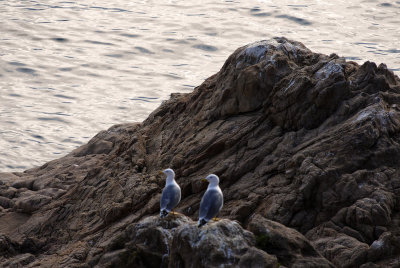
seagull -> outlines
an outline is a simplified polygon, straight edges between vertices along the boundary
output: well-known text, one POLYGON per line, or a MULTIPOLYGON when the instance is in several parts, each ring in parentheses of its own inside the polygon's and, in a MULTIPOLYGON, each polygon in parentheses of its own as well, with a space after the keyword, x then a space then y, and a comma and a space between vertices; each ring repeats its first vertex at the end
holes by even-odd
POLYGON ((211 174, 206 177, 205 181, 208 181, 209 183, 208 187, 202 199, 200 204, 199 215, 198 227, 205 225, 208 221, 212 219, 217 220, 217 218, 215 218, 223 206, 223 195, 221 190, 219 186, 219 177, 213 174, 211 174))
POLYGON ((172 211, 172 214, 174 214, 173 209, 177 206, 181 199, 181 191, 180 186, 176 183, 175 178, 174 180, 175 175, 174 171, 169 168, 159 172, 161 173, 159 174, 164 174, 167 176, 166 180, 166 184, 162 192, 162 195, 160 201, 160 217, 163 218, 165 217, 172 211))

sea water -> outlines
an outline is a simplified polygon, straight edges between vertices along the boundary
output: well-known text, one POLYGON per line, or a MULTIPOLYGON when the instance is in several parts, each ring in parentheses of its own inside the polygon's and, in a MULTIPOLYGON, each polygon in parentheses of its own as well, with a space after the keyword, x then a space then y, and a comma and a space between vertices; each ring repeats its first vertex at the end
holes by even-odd
POLYGON ((282 36, 302 42, 313 51, 327 54, 334 53, 360 63, 369 60, 378 63, 385 62, 396 74, 400 74, 400 1, 344 0, 327 1, 317 0, 293 1, 245 0, 241 1, 179 0, 95 0, 65 1, 51 0, 0 0, 0 171, 18 171, 37 166, 66 154, 87 141, 98 132, 115 124, 142 121, 173 92, 190 92, 207 78, 219 70, 229 55, 237 48, 251 42, 282 36))

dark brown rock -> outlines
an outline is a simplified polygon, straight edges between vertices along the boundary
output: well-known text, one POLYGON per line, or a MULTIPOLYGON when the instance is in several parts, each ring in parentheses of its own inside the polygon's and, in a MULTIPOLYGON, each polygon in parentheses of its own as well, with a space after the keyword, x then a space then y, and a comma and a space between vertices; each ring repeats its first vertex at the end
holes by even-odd
POLYGON ((18 244, 13 241, 8 237, 4 235, 0 235, 0 255, 6 257, 14 255, 18 252, 19 247, 18 244))
POLYGON ((33 254, 27 253, 23 254, 21 254, 16 256, 11 260, 2 264, 4 264, 3 268, 4 267, 16 268, 25 267, 34 261, 35 258, 33 254))
MULTIPOLYGON (((157 216, 151 216, 127 227, 125 231, 102 245, 103 249, 100 254, 100 259, 95 261, 99 267, 218 267, 222 265, 229 267, 279 267, 276 257, 270 255, 265 252, 254 247, 255 239, 253 234, 245 230, 236 222, 224 219, 217 222, 212 222, 201 228, 197 228, 197 223, 183 215, 170 215, 166 219, 161 219, 157 216)), ((89 263, 97 257, 89 255, 89 263)))
POLYGON ((302 267, 334 267, 331 263, 324 258, 318 253, 307 239, 300 233, 293 229, 285 227, 284 225, 268 220, 257 214, 250 219, 248 227, 249 230, 254 233, 256 240, 256 246, 261 249, 270 254, 277 256, 279 263, 287 266, 302 267))
POLYGON ((254 249, 255 240, 253 235, 249 232, 243 229, 238 223, 227 220, 220 220, 220 221, 207 224, 200 229, 195 222, 186 225, 179 228, 173 238, 172 243, 170 256, 169 267, 218 267, 222 266, 233 267, 238 266, 240 262, 245 263, 249 261, 249 255, 254 258, 254 263, 259 262, 260 267, 277 267, 277 259, 267 254, 254 249), (244 256, 244 260, 240 259, 244 256))
POLYGON ((334 264, 338 267, 356 267, 363 263, 368 262, 368 245, 352 237, 345 234, 340 233, 325 227, 321 227, 323 228, 318 230, 317 229, 318 237, 314 239, 311 239, 316 249, 323 254, 323 256, 330 260, 334 264), (328 234, 325 236, 322 234, 324 233, 328 234))
MULTIPOLYGON (((168 167, 174 168, 182 190, 182 200, 177 209, 193 219, 197 218, 200 199, 206 187, 198 181, 211 173, 218 174, 225 201, 219 216, 238 221, 258 234, 263 234, 261 225, 273 229, 280 243, 264 243, 258 250, 245 238, 248 248, 234 265, 255 265, 264 261, 273 267, 275 258, 289 267, 314 265, 316 260, 321 264, 349 267, 399 266, 399 246, 397 242, 400 221, 400 79, 383 65, 367 62, 360 66, 334 54, 328 56, 312 52, 301 43, 283 38, 276 38, 269 41, 262 41, 237 49, 227 60, 221 70, 189 94, 174 94, 140 124, 117 125, 100 133, 89 142, 66 156, 22 173, 0 173, 0 234, 6 237, 0 245, 13 245, 0 253, 0 264, 16 262, 24 254, 33 254, 35 259, 29 266, 100 267, 131 263, 140 266, 166 265, 164 235, 168 233, 183 243, 191 236, 160 225, 146 225, 142 237, 131 236, 129 230, 140 230, 137 224, 158 213, 163 180, 157 177, 157 170, 168 167), (111 242, 121 236, 125 238, 113 248, 111 242), (146 237, 152 238, 153 244, 143 243, 146 237), (125 237, 135 238, 129 243, 125 237), (37 241, 31 244, 23 241, 37 241)), ((186 263, 188 257, 173 246, 168 254, 168 263, 181 260, 186 263)), ((232 221, 222 221, 216 231, 221 232, 232 221)), ((195 235, 197 230, 188 223, 186 229, 195 235)), ((213 256, 213 263, 217 262, 218 256, 213 256)))
POLYGON ((261 267, 268 268, 272 268, 283 267, 277 262, 277 258, 275 256, 267 254, 265 251, 253 247, 249 249, 248 249, 246 253, 241 257, 239 262, 237 266, 241 268, 257 268, 261 267))

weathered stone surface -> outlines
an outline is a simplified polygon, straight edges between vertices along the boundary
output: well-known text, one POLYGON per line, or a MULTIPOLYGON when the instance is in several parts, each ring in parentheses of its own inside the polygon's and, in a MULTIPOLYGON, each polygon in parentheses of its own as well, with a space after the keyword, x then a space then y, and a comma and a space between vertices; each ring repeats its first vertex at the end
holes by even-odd
POLYGON ((25 267, 34 261, 35 258, 33 254, 27 253, 19 255, 16 256, 11 260, 2 264, 5 265, 2 267, 18 268, 25 267))
MULTIPOLYGON (((211 223, 199 228, 195 222, 184 226, 178 229, 172 240, 171 255, 169 265, 171 267, 219 267, 224 265, 228 267, 232 267, 237 266, 243 256, 247 253, 253 255, 259 262, 266 261, 265 254, 260 254, 259 251, 254 250, 255 240, 253 235, 249 232, 242 229, 238 223, 227 220, 219 220, 221 221, 211 223), (251 248, 252 252, 248 252, 251 248)), ((265 267, 268 265, 277 266, 277 261, 267 259, 271 262, 262 262, 260 267, 265 267)), ((247 255, 242 263, 249 259, 247 255)))
POLYGON ((124 232, 113 238, 109 241, 106 241, 103 246, 106 253, 100 258, 99 266, 105 266, 132 267, 168 267, 168 263, 171 250, 172 239, 178 227, 193 223, 190 219, 182 215, 171 215, 166 218, 161 220, 159 216, 151 216, 144 219, 135 224, 129 225, 124 232), (120 263, 122 258, 122 264, 120 263))
MULTIPOLYGON (((97 266, 103 267, 219 267, 223 264, 227 267, 279 267, 276 257, 268 254, 264 251, 255 248, 255 238, 253 234, 245 230, 236 222, 224 219, 217 222, 212 222, 199 229, 196 222, 183 215, 169 215, 166 219, 161 219, 157 216, 151 216, 127 227, 125 231, 111 240, 104 243, 97 266)), ((88 259, 96 259, 96 256, 92 256, 88 259)))
POLYGON ((261 267, 268 268, 272 268, 283 267, 277 262, 277 258, 275 256, 267 254, 265 251, 258 249, 254 247, 252 247, 242 256, 241 256, 240 260, 237 266, 241 268, 256 268, 261 267))
MULTIPOLYGON (((259 260, 274 266, 274 258, 281 262, 286 255, 285 266, 310 266, 317 259, 326 266, 352 267, 398 266, 400 254, 398 240, 400 216, 400 79, 383 65, 367 62, 360 66, 334 54, 328 56, 312 52, 301 43, 280 38, 268 41, 262 41, 237 49, 227 60, 221 70, 189 94, 174 94, 140 124, 117 125, 100 133, 89 142, 66 156, 22 173, 0 173, 0 234, 7 238, 0 243, 13 245, 0 253, 0 263, 11 263, 24 254, 33 254, 35 259, 27 266, 91 267, 134 263, 140 265, 165 265, 163 242, 146 249, 140 239, 109 250, 110 242, 124 234, 152 215, 158 213, 160 193, 165 181, 157 176, 157 170, 168 167, 173 168, 182 190, 182 201, 176 209, 195 220, 198 214, 199 202, 206 186, 198 181, 211 172, 219 175, 225 200, 220 217, 238 221, 258 234, 263 234, 256 223, 269 226, 283 242, 272 247, 276 252, 270 252, 267 246, 247 250, 236 265, 256 265, 259 260)), ((155 226, 147 228, 158 242, 174 228, 155 226)), ((168 264, 172 259, 173 246, 168 254, 168 264)), ((143 229, 144 238, 151 235, 143 229)), ((171 239, 178 235, 177 228, 171 239)))
POLYGON ((284 225, 268 220, 257 214, 251 218, 247 229, 254 233, 256 240, 256 245, 263 250, 276 256, 281 264, 288 266, 301 267, 334 267, 331 263, 324 258, 318 253, 307 239, 300 233, 293 229, 284 226, 284 225))
POLYGON ((8 237, 4 235, 0 235, 0 252, 1 256, 3 256, 7 257, 15 254, 18 252, 18 248, 19 248, 18 244, 13 241, 8 237))
POLYGON ((319 234, 314 240, 312 236, 309 236, 314 243, 316 249, 323 254, 326 258, 330 260, 338 267, 356 267, 363 263, 368 261, 367 257, 368 253, 368 245, 348 235, 337 232, 326 227, 323 227, 315 232, 319 234), (328 234, 324 237, 323 233, 328 234))

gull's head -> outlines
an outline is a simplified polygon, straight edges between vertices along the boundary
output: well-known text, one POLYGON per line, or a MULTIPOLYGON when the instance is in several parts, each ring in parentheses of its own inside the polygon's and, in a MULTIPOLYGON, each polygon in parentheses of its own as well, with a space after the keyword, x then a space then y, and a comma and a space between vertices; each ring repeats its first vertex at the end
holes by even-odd
POLYGON ((209 183, 211 185, 218 185, 219 183, 219 178, 218 176, 214 174, 211 174, 207 176, 206 179, 209 183))
POLYGON ((160 174, 164 174, 168 177, 173 178, 175 177, 175 174, 173 170, 169 168, 166 169, 160 172, 160 174))

